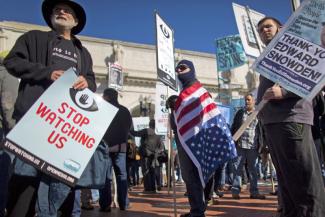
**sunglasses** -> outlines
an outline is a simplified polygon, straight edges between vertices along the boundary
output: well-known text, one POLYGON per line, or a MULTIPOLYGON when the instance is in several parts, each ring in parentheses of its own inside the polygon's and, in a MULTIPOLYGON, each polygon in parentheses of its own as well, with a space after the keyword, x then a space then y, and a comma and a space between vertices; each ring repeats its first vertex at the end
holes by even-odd
POLYGON ((178 66, 177 65, 176 71, 183 71, 189 68, 187 65, 183 64, 182 64, 178 66))

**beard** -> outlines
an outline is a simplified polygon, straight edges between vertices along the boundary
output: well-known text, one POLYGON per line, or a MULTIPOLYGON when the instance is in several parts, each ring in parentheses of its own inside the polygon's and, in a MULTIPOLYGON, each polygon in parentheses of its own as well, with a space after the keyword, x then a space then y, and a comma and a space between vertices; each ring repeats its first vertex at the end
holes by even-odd
POLYGON ((55 16, 52 16, 51 20, 53 28, 56 30, 59 29, 70 30, 74 27, 77 26, 78 23, 73 19, 59 19, 55 16))

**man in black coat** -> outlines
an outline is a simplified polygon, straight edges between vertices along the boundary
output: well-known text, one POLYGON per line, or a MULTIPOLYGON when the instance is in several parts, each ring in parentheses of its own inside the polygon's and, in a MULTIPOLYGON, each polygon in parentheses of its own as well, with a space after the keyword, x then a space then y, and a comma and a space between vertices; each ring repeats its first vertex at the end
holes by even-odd
MULTIPOLYGON (((10 73, 21 80, 19 87, 18 97, 15 105, 14 114, 15 121, 19 121, 22 117, 47 88, 63 74, 65 70, 73 67, 78 75, 77 79, 73 85, 73 89, 80 90, 86 88, 96 92, 95 76, 92 67, 92 60, 88 51, 75 36, 81 32, 86 22, 86 15, 82 6, 72 1, 64 0, 45 0, 42 5, 43 16, 46 22, 53 31, 47 32, 34 30, 23 34, 16 42, 14 46, 4 61, 4 65, 10 73)), ((70 187, 53 178, 46 175, 38 171, 32 166, 17 159, 14 170, 14 175, 11 180, 9 189, 10 195, 8 202, 8 216, 32 216, 36 209, 37 217, 45 217, 57 216, 57 211, 69 192, 70 187)))
POLYGON ((112 181, 111 172, 113 167, 115 173, 117 186, 117 197, 120 210, 124 210, 128 208, 129 204, 127 193, 128 187, 127 178, 126 161, 127 143, 128 137, 132 123, 132 118, 129 110, 125 107, 119 104, 118 99, 118 92, 112 88, 108 88, 104 90, 103 97, 106 101, 110 103, 119 109, 116 115, 110 125, 103 138, 103 141, 109 146, 109 151, 110 165, 108 169, 106 183, 104 188, 99 190, 99 194, 100 196, 99 201, 100 207, 100 211, 110 212, 110 208, 112 200, 111 195, 111 182, 112 181))

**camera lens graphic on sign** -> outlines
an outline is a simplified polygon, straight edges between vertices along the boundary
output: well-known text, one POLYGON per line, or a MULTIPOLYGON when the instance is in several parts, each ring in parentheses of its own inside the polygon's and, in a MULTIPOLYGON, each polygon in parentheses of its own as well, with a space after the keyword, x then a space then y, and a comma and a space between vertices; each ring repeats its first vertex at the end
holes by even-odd
POLYGON ((164 27, 161 23, 160 28, 164 35, 167 39, 170 38, 170 35, 168 31, 165 26, 164 27))
POLYGON ((89 89, 85 89, 81 91, 75 90, 74 88, 70 88, 70 96, 73 102, 80 108, 86 111, 91 111, 89 112, 98 111, 98 107, 95 100, 93 99, 89 93, 90 91, 89 89))

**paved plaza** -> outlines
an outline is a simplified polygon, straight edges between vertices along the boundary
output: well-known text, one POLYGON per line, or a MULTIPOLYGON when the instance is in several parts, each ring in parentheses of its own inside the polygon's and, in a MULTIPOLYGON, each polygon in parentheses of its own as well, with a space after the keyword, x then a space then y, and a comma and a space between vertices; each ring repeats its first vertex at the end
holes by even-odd
MULTIPOLYGON (((217 216, 220 217, 272 217, 276 216, 277 202, 277 197, 269 194, 272 190, 270 184, 262 181, 260 184, 260 191, 267 196, 267 200, 261 200, 249 199, 249 192, 247 189, 242 191, 240 200, 236 200, 232 199, 230 191, 225 191, 225 196, 214 201, 214 205, 208 206, 206 214, 207 217, 217 216)), ((102 217, 106 216, 115 217, 174 217, 174 207, 172 190, 169 195, 166 187, 163 190, 155 194, 144 194, 141 186, 138 187, 134 187, 130 192, 131 208, 126 211, 121 211, 117 208, 112 208, 111 213, 106 213, 100 212, 98 207, 91 211, 82 210, 82 217, 102 217)), ((189 211, 189 207, 187 199, 184 195, 185 189, 185 185, 177 185, 176 190, 177 217, 178 216, 189 211)))

